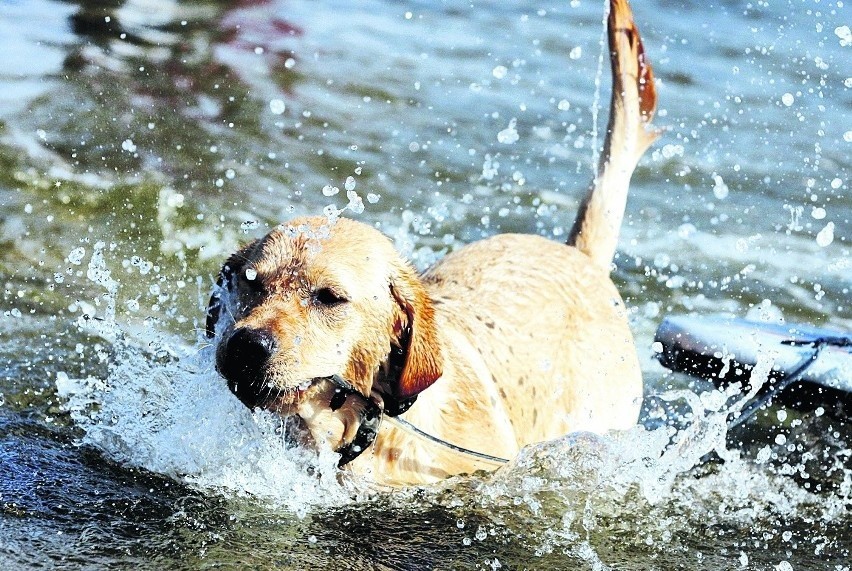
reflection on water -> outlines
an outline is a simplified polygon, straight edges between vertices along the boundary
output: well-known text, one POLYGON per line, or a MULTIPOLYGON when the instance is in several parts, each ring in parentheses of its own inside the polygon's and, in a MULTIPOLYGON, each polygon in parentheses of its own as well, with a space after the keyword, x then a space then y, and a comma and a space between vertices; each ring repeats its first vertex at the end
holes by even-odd
MULTIPOLYGON (((526 231, 562 239, 591 172, 593 114, 602 7, 598 2, 401 5, 387 1, 314 3, 278 0, 61 2, 12 0, 0 8, 0 274, 3 284, 0 332, 0 562, 6 566, 284 567, 387 568, 849 568, 850 430, 830 419, 774 410, 732 434, 725 434, 718 396, 683 393, 684 429, 636 430, 606 438, 579 435, 528 449, 507 469, 427 489, 381 494, 333 473, 333 458, 305 459, 284 448, 276 421, 241 410, 216 377, 195 335, 218 263, 235 245, 296 214, 316 214, 329 205, 379 226, 421 267, 459 244, 501 231, 526 231), (713 449, 719 459, 695 469, 697 460, 713 449), (517 142, 497 136, 514 122, 517 142)), ((808 1, 740 6, 661 0, 634 7, 660 82, 660 119, 670 130, 636 171, 615 274, 629 304, 639 347, 648 347, 661 315, 680 312, 749 314, 851 329, 849 146, 849 29, 840 4, 808 1)), ((648 393, 708 387, 663 373, 646 352, 648 393)))

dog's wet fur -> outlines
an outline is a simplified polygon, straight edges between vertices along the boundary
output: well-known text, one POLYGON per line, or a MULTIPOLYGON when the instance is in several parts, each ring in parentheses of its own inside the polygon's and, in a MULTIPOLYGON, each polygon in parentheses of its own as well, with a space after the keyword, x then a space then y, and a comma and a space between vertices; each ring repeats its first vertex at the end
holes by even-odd
MULTIPOLYGON (((503 234, 477 242, 452 252, 420 276, 396 251, 388 239, 373 227, 345 218, 309 217, 290 221, 234 253, 224 265, 208 313, 208 333, 216 338, 216 365, 233 392, 249 407, 262 407, 298 420, 307 429, 309 445, 339 450, 355 439, 368 401, 401 414, 421 430, 459 446, 508 459, 526 444, 554 438, 572 431, 603 432, 635 425, 642 395, 641 373, 623 302, 609 276, 631 175, 637 161, 659 133, 649 127, 655 106, 653 78, 626 0, 611 0, 609 32, 614 85, 607 136, 598 174, 583 202, 567 245, 533 235, 503 234), (339 387, 328 380, 335 374, 349 382, 357 393, 341 397, 339 387)), ((346 467, 385 484, 426 483, 481 467, 468 458, 385 423, 371 446, 346 467)))

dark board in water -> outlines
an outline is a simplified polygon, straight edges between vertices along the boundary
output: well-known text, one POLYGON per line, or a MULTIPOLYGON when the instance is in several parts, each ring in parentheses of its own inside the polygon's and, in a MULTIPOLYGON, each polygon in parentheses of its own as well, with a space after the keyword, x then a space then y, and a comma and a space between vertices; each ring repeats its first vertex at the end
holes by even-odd
POLYGON ((663 346, 657 357, 663 365, 673 370, 708 379, 720 386, 742 381, 744 387, 749 387, 752 372, 761 359, 772 365, 767 384, 760 392, 779 390, 774 401, 802 411, 812 411, 821 406, 827 413, 844 420, 852 420, 852 334, 803 325, 767 323, 727 317, 713 317, 678 316, 665 318, 657 330, 655 340, 663 346))

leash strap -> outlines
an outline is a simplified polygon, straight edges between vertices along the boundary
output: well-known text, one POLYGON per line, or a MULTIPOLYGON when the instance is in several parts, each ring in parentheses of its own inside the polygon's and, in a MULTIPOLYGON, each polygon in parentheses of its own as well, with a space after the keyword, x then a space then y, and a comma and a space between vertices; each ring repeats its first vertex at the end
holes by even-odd
POLYGON ((493 465, 498 467, 508 463, 507 459, 464 448, 438 438, 420 429, 402 418, 397 417, 393 418, 388 418, 388 422, 403 430, 415 435, 426 439, 434 443, 459 453, 493 465))
MULTIPOLYGON (((334 411, 342 407, 349 396, 356 395, 363 400, 365 405, 360 417, 359 427, 354 440, 336 450, 341 456, 338 464, 341 468, 359 456, 375 442, 384 414, 388 413, 388 422, 400 429, 455 452, 498 467, 508 463, 506 459, 461 447, 431 435, 405 420, 396 416, 412 405, 414 399, 400 407, 397 402, 388 410, 383 411, 375 399, 366 397, 349 382, 339 375, 334 375, 328 378, 337 388, 330 402, 330 408, 334 411)), ((737 427, 756 414, 758 410, 769 404, 782 391, 800 379, 803 374, 815 363, 825 346, 836 346, 843 347, 852 346, 852 337, 838 336, 828 336, 807 340, 786 340, 781 343, 789 345, 812 346, 813 350, 808 354, 788 373, 761 395, 753 400, 728 422, 728 429, 737 427)))
POLYGON ((824 347, 829 346, 845 347, 852 346, 852 337, 840 336, 824 336, 811 339, 803 340, 791 339, 782 341, 782 344, 794 346, 812 346, 813 350, 808 354, 787 374, 760 396, 756 398, 740 411, 738 415, 729 421, 728 429, 738 426, 756 414, 758 410, 767 405, 783 390, 800 379, 803 374, 815 363, 824 347))
MULTIPOLYGON (((330 402, 330 408, 335 411, 342 407, 348 397, 355 394, 364 401, 365 407, 361 415, 359 427, 355 437, 352 441, 336 450, 341 456, 338 467, 342 467, 355 459, 373 444, 377 436, 383 417, 383 410, 373 398, 366 397, 348 381, 339 375, 333 375, 327 379, 336 386, 335 392, 330 402)), ((508 463, 507 459, 494 456, 464 448, 445 441, 423 431, 407 421, 388 412, 388 421, 396 427, 416 436, 423 438, 455 452, 498 467, 508 463)))

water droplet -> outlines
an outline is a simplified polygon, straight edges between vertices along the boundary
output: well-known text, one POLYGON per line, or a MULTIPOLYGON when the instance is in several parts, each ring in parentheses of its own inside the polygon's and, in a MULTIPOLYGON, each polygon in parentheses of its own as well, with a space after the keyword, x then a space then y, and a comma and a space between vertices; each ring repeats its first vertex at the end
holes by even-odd
POLYGON ((715 174, 713 175, 714 183, 713 192, 715 197, 719 200, 723 200, 727 197, 729 193, 729 189, 723 180, 721 176, 715 174))
POLYGON ((329 197, 334 195, 338 193, 339 192, 339 188, 331 185, 327 185, 323 187, 322 191, 323 195, 329 197))
POLYGON ((788 107, 792 105, 794 102, 794 98, 793 94, 792 94, 788 92, 788 93, 783 94, 781 100, 784 105, 788 107))
POLYGON ((253 281, 255 280, 257 276, 257 272, 255 269, 251 268, 247 268, 245 271, 245 276, 248 281, 253 281))
POLYGON ((286 105, 282 100, 278 99, 272 99, 269 104, 271 112, 276 115, 282 115, 286 109, 286 105))
POLYGON ((340 212, 334 204, 330 204, 324 207, 323 212, 326 217, 331 224, 339 217, 340 212))
POLYGON ((129 152, 135 152, 137 148, 133 141, 131 139, 127 139, 122 142, 122 149, 129 152))
POLYGON ((516 118, 512 118, 507 128, 501 131, 497 134, 497 138, 498 142, 505 144, 513 144, 519 140, 519 135, 516 129, 516 118))
POLYGON ((852 29, 847 25, 843 25, 835 28, 834 32, 836 36, 840 39, 840 46, 845 47, 852 46, 852 29))
POLYGON ((491 154, 486 154, 484 159, 482 173, 481 178, 485 180, 492 180, 498 173, 499 165, 499 161, 493 160, 491 154))
POLYGON ((492 74, 495 78, 500 79, 504 78, 508 71, 506 67, 502 65, 498 65, 492 70, 492 74))
POLYGON ((579 59, 582 55, 582 50, 581 46, 577 46, 573 48, 572 48, 569 53, 569 58, 573 60, 575 60, 579 59))
POLYGON ((834 222, 828 222, 824 228, 820 230, 816 237, 817 244, 821 247, 826 247, 833 242, 834 238, 834 222))
POLYGON ((76 265, 80 265, 84 257, 86 252, 84 247, 79 247, 74 249, 68 254, 67 261, 72 264, 76 265))
POLYGON ((365 207, 364 206, 363 201, 360 197, 356 192, 352 190, 347 190, 347 197, 349 201, 347 208, 354 213, 359 214, 363 212, 365 207))
POLYGON ((348 191, 354 190, 356 186, 356 181, 353 176, 349 176, 346 180, 344 186, 344 188, 348 191))
POLYGON ((684 239, 688 239, 694 235, 697 231, 697 228, 693 224, 689 223, 684 223, 678 227, 677 233, 680 238, 684 239))
POLYGON ((562 111, 566 111, 570 109, 570 103, 567 99, 563 99, 558 102, 557 108, 562 111))

